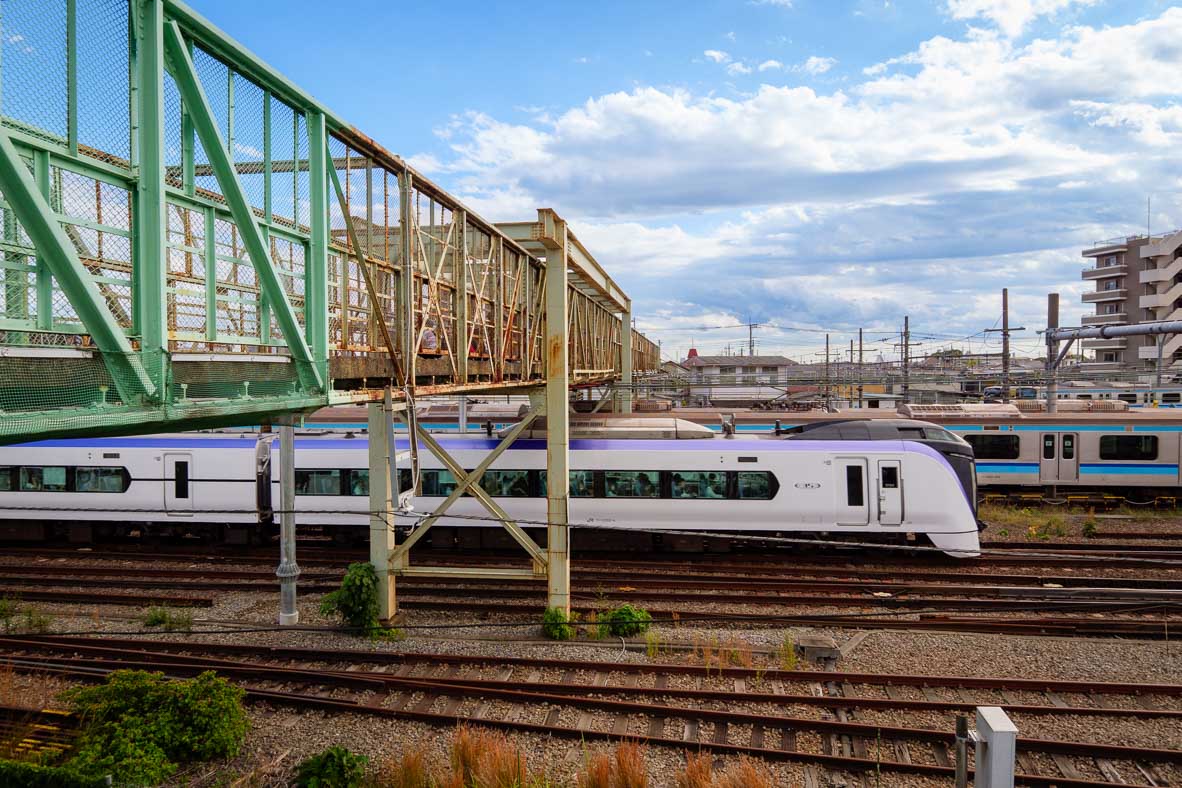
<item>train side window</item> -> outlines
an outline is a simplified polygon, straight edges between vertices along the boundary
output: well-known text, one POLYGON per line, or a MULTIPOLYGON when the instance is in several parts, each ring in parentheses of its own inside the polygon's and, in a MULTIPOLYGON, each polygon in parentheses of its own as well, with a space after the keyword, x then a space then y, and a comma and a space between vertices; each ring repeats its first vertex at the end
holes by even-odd
POLYGON ((965 436, 966 441, 972 446, 975 458, 979 460, 986 459, 1015 459, 1019 458, 1020 444, 1019 436, 1015 435, 985 434, 971 434, 965 436))
POLYGON ((295 470, 295 495, 323 496, 335 496, 341 494, 341 471, 337 469, 312 469, 307 470, 295 470))
POLYGON ((1055 435, 1048 434, 1043 436, 1042 453, 1042 458, 1046 460, 1055 459, 1055 445, 1056 439, 1055 435))
POLYGON ((426 497, 447 497, 455 490, 457 483, 451 472, 446 470, 423 470, 421 473, 422 495, 426 497))
POLYGON ((740 471, 737 475, 737 490, 739 499, 754 500, 770 500, 774 495, 773 478, 771 473, 763 471, 755 472, 740 471))
POLYGON ((1164 393, 1161 400, 1163 404, 1177 404, 1182 402, 1182 394, 1175 392, 1170 393, 1164 393))
POLYGON ((399 493, 410 490, 413 485, 412 469, 399 469, 398 473, 399 493))
POLYGON ((671 473, 671 497, 677 499, 722 499, 727 498, 726 473, 717 471, 707 472, 700 472, 680 471, 671 473))
POLYGON ((853 507, 860 507, 865 505, 864 496, 863 471, 861 465, 851 465, 846 465, 847 501, 847 505, 853 507))
POLYGON ((630 498, 656 498, 660 496, 659 471, 605 471, 606 497, 611 498, 625 497, 630 498))
POLYGON ((11 466, 6 466, 4 467, 0 467, 0 491, 11 491, 14 489, 13 484, 13 477, 15 468, 11 466))
POLYGON ((483 473, 480 483, 485 492, 495 497, 529 497, 529 470, 494 470, 483 473))
POLYGON ((369 476, 369 469, 350 469, 347 489, 349 496, 368 496, 370 491, 369 476))
POLYGON ((1066 460, 1070 460, 1074 459, 1075 453, 1074 443, 1075 441, 1075 436, 1071 434, 1064 434, 1062 440, 1062 459, 1066 460))
POLYGON ((898 468, 894 466, 883 466, 881 469, 881 475, 882 487, 885 489, 896 489, 899 487, 898 478, 898 468))
MULTIPOLYGON (((571 470, 569 474, 569 497, 575 497, 582 498, 595 497, 594 470, 571 470)), ((539 479, 539 496, 544 497, 548 494, 546 470, 538 471, 539 479)))
POLYGON ((1100 437, 1100 460, 1121 460, 1148 461, 1158 459, 1158 436, 1147 435, 1105 435, 1100 437))
POLYGON ((128 475, 123 467, 76 467, 75 472, 75 491, 80 492, 121 493, 126 491, 129 481, 128 475))
POLYGON ((43 467, 31 466, 22 466, 20 470, 20 491, 63 491, 67 490, 66 477, 66 468, 62 466, 47 466, 43 467))

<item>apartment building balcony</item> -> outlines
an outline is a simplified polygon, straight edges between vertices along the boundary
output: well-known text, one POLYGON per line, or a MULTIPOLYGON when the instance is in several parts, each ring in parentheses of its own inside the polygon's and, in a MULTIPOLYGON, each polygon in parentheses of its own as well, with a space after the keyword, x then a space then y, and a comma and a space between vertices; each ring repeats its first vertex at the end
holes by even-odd
POLYGON ((1119 372, 1124 370, 1124 366, 1123 362, 1086 361, 1081 361, 1080 366, 1081 370, 1089 372, 1119 372))
POLYGON ((1140 283, 1145 284, 1152 284, 1171 280, 1177 274, 1179 269, 1171 265, 1159 268, 1147 269, 1140 271, 1138 278, 1140 283))
POLYGON ((1128 266, 1126 262, 1114 265, 1101 266, 1083 269, 1080 276, 1084 280, 1093 280, 1126 275, 1128 271, 1128 266))
MULTIPOLYGON (((1138 346, 1137 351, 1138 359, 1145 360, 1156 360, 1157 354, 1157 349, 1156 345, 1138 346)), ((1164 360, 1168 366, 1171 361, 1170 353, 1163 352, 1164 360)))
POLYGON ((1081 340, 1082 349, 1087 350, 1122 350, 1126 348, 1127 344, 1127 338, 1123 337, 1117 337, 1113 338, 1098 338, 1081 340))
POLYGON ((1101 290, 1082 294, 1082 301, 1085 303, 1093 303, 1117 301, 1126 299, 1128 295, 1127 288, 1120 288, 1109 290, 1101 290))
POLYGON ((1130 236, 1110 239, 1094 242, 1092 246, 1082 251, 1081 255, 1084 257, 1097 257, 1105 255, 1115 254, 1127 251, 1129 240, 1134 240, 1137 236, 1130 236))
POLYGON ((1122 311, 1114 314, 1108 314, 1086 315, 1082 317, 1080 322, 1082 326, 1099 325, 1122 324, 1127 321, 1127 313, 1122 311))

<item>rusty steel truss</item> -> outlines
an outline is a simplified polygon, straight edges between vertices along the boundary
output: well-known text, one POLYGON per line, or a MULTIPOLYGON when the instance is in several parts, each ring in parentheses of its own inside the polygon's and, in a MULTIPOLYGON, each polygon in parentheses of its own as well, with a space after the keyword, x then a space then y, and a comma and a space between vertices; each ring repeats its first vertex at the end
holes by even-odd
POLYGON ((339 402, 369 400, 389 385, 397 396, 534 388, 546 382, 546 277, 554 259, 554 227, 564 227, 569 325, 567 341, 571 385, 605 383, 658 367, 657 347, 631 328, 631 302, 552 210, 541 209, 534 221, 499 226, 488 222, 392 153, 347 123, 178 0, 13 0, 0 6, 0 143, 0 268, 0 442, 50 435, 149 430, 244 423, 339 402))

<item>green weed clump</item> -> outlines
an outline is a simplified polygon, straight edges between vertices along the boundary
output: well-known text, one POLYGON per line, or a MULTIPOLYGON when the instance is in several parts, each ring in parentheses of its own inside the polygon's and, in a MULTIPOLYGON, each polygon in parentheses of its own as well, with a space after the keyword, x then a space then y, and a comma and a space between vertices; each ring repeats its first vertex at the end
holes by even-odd
POLYGON ((556 607, 546 608, 543 614, 542 631, 544 636, 550 639, 563 641, 574 639, 576 631, 573 623, 573 617, 568 617, 564 609, 556 607))
POLYGON ((599 627, 601 636, 628 637, 633 636, 647 632, 652 622, 651 616, 645 609, 625 604, 617 608, 605 612, 599 618, 599 627))
POLYGON ((163 607, 151 607, 148 611, 143 620, 145 627, 161 627, 168 632, 192 632, 193 616, 187 611, 173 610, 163 607))
POLYGON ((295 783, 300 788, 357 788, 363 784, 368 757, 350 752, 346 747, 333 746, 302 761, 297 768, 295 783))
POLYGON ((182 763, 220 759, 238 754, 249 726, 242 702, 245 693, 210 671, 186 681, 166 680, 162 674, 142 671, 114 671, 102 685, 69 689, 62 696, 84 723, 75 754, 65 765, 85 775, 111 775, 116 785, 156 785, 168 779, 182 763))
POLYGON ((337 615, 347 627, 359 635, 397 640, 405 639, 405 633, 401 630, 382 628, 379 619, 378 578, 372 564, 358 562, 348 567, 340 588, 323 596, 320 607, 320 614, 327 616, 337 615))
POLYGON ((7 597, 0 597, 0 626, 5 634, 47 634, 51 631, 52 617, 32 606, 22 607, 17 600, 7 597))

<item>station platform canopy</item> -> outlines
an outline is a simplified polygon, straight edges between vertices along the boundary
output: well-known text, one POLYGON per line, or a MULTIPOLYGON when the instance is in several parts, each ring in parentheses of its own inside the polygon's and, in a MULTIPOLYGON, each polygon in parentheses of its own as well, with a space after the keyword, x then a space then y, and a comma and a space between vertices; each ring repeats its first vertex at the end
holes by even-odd
POLYGON ((531 221, 494 225, 286 78, 178 0, 59 1, 5 4, 0 56, 0 209, 3 280, 0 296, 0 443, 61 435, 156 431, 252 423, 328 405, 372 400, 391 384, 397 397, 531 389, 546 383, 547 276, 565 277, 569 331, 565 335, 571 384, 601 384, 659 366, 657 346, 631 328, 631 301, 553 209, 541 209, 531 221))

